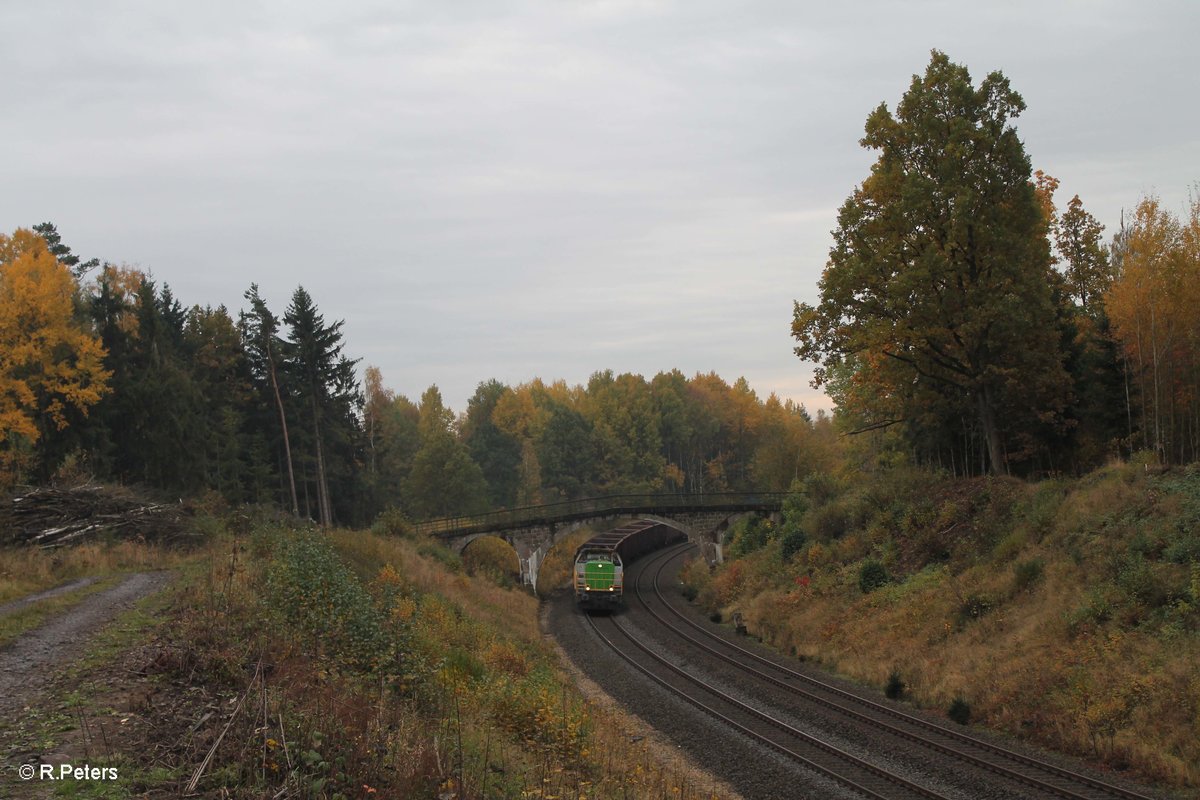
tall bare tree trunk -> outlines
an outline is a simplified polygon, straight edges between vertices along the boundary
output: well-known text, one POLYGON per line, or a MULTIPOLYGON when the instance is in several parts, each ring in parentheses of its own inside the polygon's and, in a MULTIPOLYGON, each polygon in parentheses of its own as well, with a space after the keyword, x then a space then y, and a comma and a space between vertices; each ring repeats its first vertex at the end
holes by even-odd
POLYGON ((299 516, 298 500, 290 445, 290 441, 284 408, 281 398, 273 358, 268 346, 267 355, 271 382, 280 418, 285 451, 285 455, 293 516, 299 516))
POLYGON ((1006 460, 1004 456, 998 429, 996 424, 990 391, 985 387, 976 391, 977 401, 981 428, 984 435, 991 472, 997 475, 1008 473, 1006 460))
POLYGON ((316 443, 318 504, 320 523, 323 527, 332 527, 332 519, 323 453, 323 449, 319 419, 319 409, 315 392, 311 402, 312 407, 315 439, 316 443))

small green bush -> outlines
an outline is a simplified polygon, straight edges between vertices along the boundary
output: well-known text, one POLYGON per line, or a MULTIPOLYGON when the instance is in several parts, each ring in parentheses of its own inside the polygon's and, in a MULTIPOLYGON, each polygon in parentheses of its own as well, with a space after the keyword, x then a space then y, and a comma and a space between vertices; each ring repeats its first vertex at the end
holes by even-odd
POLYGON ((1014 592, 1020 592, 1032 589, 1043 578, 1045 563, 1040 557, 1014 564, 1013 571, 1013 586, 1014 592))
POLYGON ((1116 585, 1131 598, 1152 607, 1159 607, 1165 604, 1169 598, 1169 593, 1162 584, 1151 565, 1140 553, 1128 553, 1117 564, 1116 585))
POLYGON ((781 543, 781 556, 786 561, 791 561, 795 554, 803 548, 807 542, 807 538, 802 530, 797 526, 790 526, 783 532, 781 543))
POLYGON ((322 651, 338 661, 364 672, 374 669, 392 648, 380 615, 369 594, 335 552, 327 539, 320 533, 296 531, 291 536, 276 536, 274 557, 267 570, 267 596, 273 608, 298 629, 308 636, 316 651, 322 651))
POLYGON ((839 502, 817 508, 810 516, 812 533, 817 540, 827 542, 840 538, 846 534, 849 528, 849 519, 846 511, 839 502))
POLYGON ((882 563, 874 559, 865 560, 859 570, 859 588, 865 595, 889 583, 891 579, 882 563))
POLYGON ((770 540, 774 525, 767 519, 757 516, 752 516, 735 524, 731 530, 729 549, 729 557, 734 559, 741 558, 760 549, 770 540))
POLYGON ((842 488, 836 478, 824 472, 814 472, 804 478, 802 491, 810 507, 815 509, 825 505, 841 494, 842 488))
POLYGON ((1163 552, 1163 559, 1177 564, 1200 563, 1200 527, 1186 530, 1181 530, 1178 535, 1171 538, 1163 552))
POLYGON ((418 553, 423 556, 436 560, 449 570, 453 572, 462 572, 463 568, 462 559, 458 554, 443 546, 429 542, 421 544, 418 548, 418 553))
POLYGON ((971 594, 965 598, 959 608, 958 615, 960 624, 979 619, 995 608, 997 604, 995 599, 985 594, 971 594))
POLYGON ((1111 584, 1103 584, 1093 587, 1088 591, 1085 602, 1068 616, 1067 623, 1072 633, 1078 633, 1082 627, 1092 625, 1100 625, 1112 619, 1116 611, 1120 594, 1119 590, 1111 584))
POLYGON ((961 725, 965 725, 969 723, 971 716, 971 710, 969 705, 960 695, 954 698, 947 711, 948 718, 961 725))
POLYGON ((413 526, 404 514, 398 509, 389 506, 376 517, 371 529, 375 534, 395 536, 403 538, 411 538, 414 533, 413 526))

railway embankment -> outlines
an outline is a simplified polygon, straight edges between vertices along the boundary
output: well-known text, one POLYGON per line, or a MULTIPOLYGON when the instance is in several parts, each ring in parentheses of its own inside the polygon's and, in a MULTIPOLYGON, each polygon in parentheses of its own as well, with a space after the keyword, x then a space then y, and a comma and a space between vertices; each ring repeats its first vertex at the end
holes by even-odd
POLYGON ((1009 479, 958 480, 908 471, 847 480, 818 474, 807 481, 780 521, 750 520, 731 529, 724 563, 713 569, 697 561, 684 570, 685 592, 712 618, 729 622, 737 614, 751 636, 790 658, 817 665, 948 720, 1000 731, 1016 739, 1081 757, 1116 779, 1129 775, 1187 793, 1200 785, 1200 544, 1200 471, 1193 468, 1159 472, 1138 464, 1120 464, 1081 478, 1029 484, 1009 479))
MULTIPOLYGON (((37 663, 23 650, 7 650, 22 665, 46 674, 20 698, 21 711, 0 721, 0 796, 43 797, 42 767, 66 762, 104 769, 105 783, 80 779, 67 788, 81 796, 214 797, 562 798, 672 797, 693 800, 726 796, 685 762, 652 743, 620 709, 596 703, 578 690, 538 623, 539 600, 504 577, 473 575, 459 556, 432 543, 383 531, 323 531, 270 513, 239 512, 205 521, 206 537, 186 552, 154 556, 173 567, 174 580, 153 601, 106 622, 86 648, 63 652, 53 666, 37 663)), ((46 595, 51 580, 92 574, 82 556, 134 548, 131 560, 146 560, 146 544, 90 544, 54 552, 23 548, 0 549, 0 572, 47 578, 22 582, 5 600, 45 612, 23 628, 10 648, 39 643, 67 622, 56 603, 75 594, 46 595)), ((76 604, 87 612, 102 595, 94 593, 76 604)))

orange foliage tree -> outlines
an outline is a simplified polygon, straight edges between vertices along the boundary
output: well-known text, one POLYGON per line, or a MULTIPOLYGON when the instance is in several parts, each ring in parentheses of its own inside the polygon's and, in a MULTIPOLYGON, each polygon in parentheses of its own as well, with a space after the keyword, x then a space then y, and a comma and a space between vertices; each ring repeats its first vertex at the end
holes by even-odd
POLYGON ((85 415, 107 390, 108 371, 103 367, 104 350, 99 340, 88 333, 76 316, 75 299, 78 287, 73 276, 49 251, 44 238, 28 230, 18 229, 11 237, 0 233, 0 484, 9 485, 35 456, 35 445, 49 430, 62 430, 70 424, 73 414, 85 415))
POLYGON ((1200 199, 1194 197, 1186 224, 1161 206, 1157 198, 1146 197, 1137 205, 1132 223, 1121 230, 1113 250, 1118 276, 1105 296, 1105 307, 1132 368, 1132 379, 1140 399, 1141 436, 1144 444, 1166 462, 1183 462, 1200 458, 1200 199))

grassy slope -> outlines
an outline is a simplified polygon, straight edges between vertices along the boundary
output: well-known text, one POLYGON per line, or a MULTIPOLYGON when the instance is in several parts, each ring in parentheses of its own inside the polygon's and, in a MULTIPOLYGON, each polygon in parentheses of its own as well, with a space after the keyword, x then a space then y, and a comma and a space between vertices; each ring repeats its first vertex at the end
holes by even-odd
MULTIPOLYGON (((157 599, 153 624, 141 624, 134 639, 121 632, 116 649, 104 643, 129 626, 121 620, 90 644, 87 656, 64 673, 41 710, 33 709, 21 727, 0 732, 0 743, 16 752, 62 752, 74 759, 120 765, 120 784, 64 784, 64 796, 95 797, 134 792, 150 797, 178 797, 212 749, 197 785, 201 796, 270 797, 287 785, 295 796, 316 798, 387 797, 535 798, 702 797, 682 762, 662 762, 619 712, 597 707, 578 693, 538 628, 538 600, 525 591, 466 574, 458 557, 423 542, 363 532, 322 533, 273 520, 230 517, 228 532, 209 519, 209 544, 188 554, 164 553, 134 544, 88 546, 54 553, 10 550, 0 560, 10 598, 84 575, 142 566, 173 566, 178 577, 171 591, 157 599), (109 732, 101 750, 88 736, 102 727, 109 732)), ((62 596, 63 605, 83 598, 75 593, 62 596)))
POLYGON ((920 705, 944 710, 959 696, 968 703, 974 721, 1174 785, 1200 786, 1200 507, 1200 471, 1194 467, 1156 476, 1137 464, 1110 467, 1078 480, 1027 485, 1010 479, 957 481, 910 473, 877 476, 849 487, 814 484, 809 507, 789 519, 807 538, 788 560, 781 557, 781 541, 790 528, 740 531, 730 549, 750 551, 711 574, 696 564, 687 575, 701 602, 715 610, 741 610, 753 631, 783 650, 821 662, 852 678, 882 687, 894 671, 907 686, 907 696, 920 705), (859 584, 864 562, 869 559, 883 564, 889 582, 865 594, 859 584))
MULTIPOLYGON (((217 540, 203 568, 185 582, 176 613, 172 662, 216 693, 243 698, 254 713, 234 722, 199 787, 210 794, 228 786, 234 798, 270 795, 286 785, 303 797, 414 797, 509 798, 700 797, 679 764, 660 764, 644 743, 630 741, 623 718, 585 701, 562 671, 555 651, 542 639, 537 620, 537 599, 524 591, 468 575, 455 555, 413 540, 354 531, 327 533, 263 524, 245 536, 217 540)), ((198 764, 205 753, 197 749, 178 756, 181 763, 198 764)))

